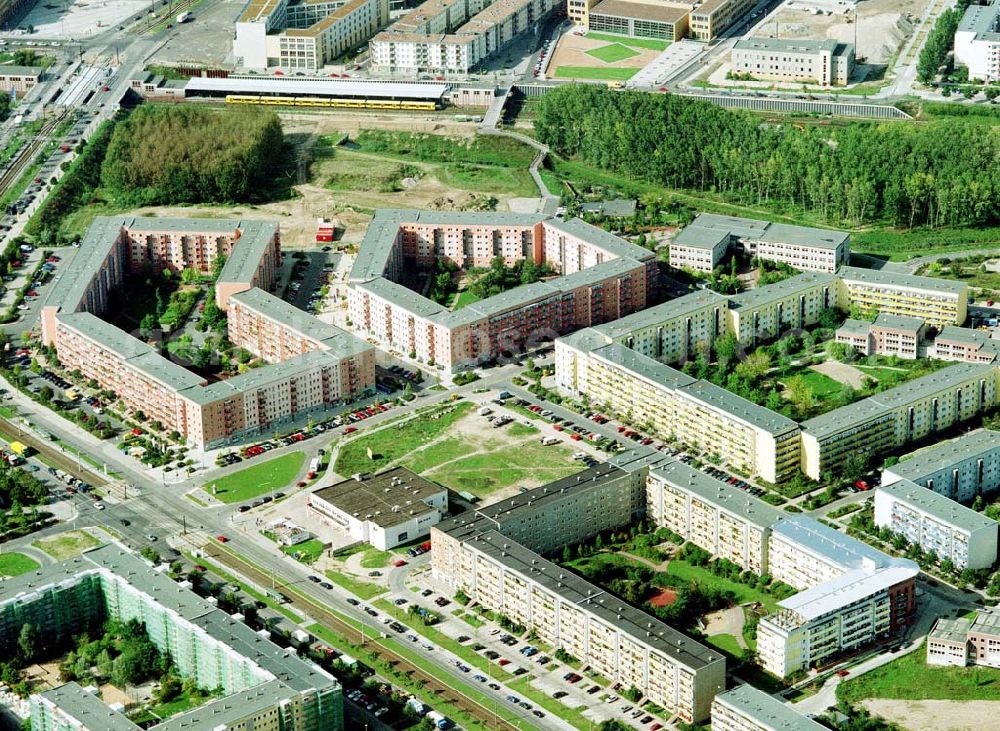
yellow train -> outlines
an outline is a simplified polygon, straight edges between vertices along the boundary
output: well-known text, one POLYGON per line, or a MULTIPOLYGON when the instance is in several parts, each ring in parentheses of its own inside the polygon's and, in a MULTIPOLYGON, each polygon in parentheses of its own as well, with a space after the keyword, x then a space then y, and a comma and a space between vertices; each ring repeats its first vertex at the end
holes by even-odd
POLYGON ((226 95, 226 102, 232 104, 242 104, 296 106, 345 109, 407 110, 422 111, 434 111, 441 108, 441 104, 435 101, 395 100, 384 99, 380 100, 346 99, 311 97, 300 97, 249 95, 226 95))

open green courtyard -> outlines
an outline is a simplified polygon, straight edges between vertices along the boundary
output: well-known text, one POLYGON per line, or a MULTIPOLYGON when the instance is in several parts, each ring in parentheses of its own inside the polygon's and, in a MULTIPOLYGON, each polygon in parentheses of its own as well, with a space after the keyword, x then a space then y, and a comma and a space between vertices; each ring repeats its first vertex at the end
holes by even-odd
POLYGON ((587 55, 609 64, 638 56, 638 52, 631 49, 620 43, 614 43, 586 51, 587 55))
POLYGON ((34 559, 21 553, 12 552, 0 554, 0 576, 11 577, 20 575, 37 569, 40 565, 34 559))
POLYGON ((694 565, 682 559, 674 558, 669 561, 666 570, 667 574, 693 583, 701 587, 715 587, 721 590, 732 592, 736 602, 740 604, 758 602, 770 613, 777 610, 777 599, 766 592, 750 586, 736 582, 715 574, 706 568, 694 565))
POLYGON ((610 81, 625 81, 632 78, 640 69, 636 68, 597 67, 581 66, 559 66, 556 70, 555 76, 559 78, 605 80, 610 81))
POLYGON ((202 488, 209 494, 213 495, 219 500, 227 504, 248 500, 289 485, 299 473, 305 460, 305 454, 299 450, 254 465, 206 483, 202 488))
POLYGON ((59 561, 68 559, 79 555, 84 551, 97 546, 101 543, 96 537, 82 530, 67 532, 51 537, 35 541, 32 545, 59 561))
POLYGON ((876 698, 910 700, 1000 700, 1000 669, 984 667, 937 667, 926 664, 926 648, 922 642, 919 648, 887 664, 841 683, 837 689, 837 697, 853 704, 867 698, 876 698))

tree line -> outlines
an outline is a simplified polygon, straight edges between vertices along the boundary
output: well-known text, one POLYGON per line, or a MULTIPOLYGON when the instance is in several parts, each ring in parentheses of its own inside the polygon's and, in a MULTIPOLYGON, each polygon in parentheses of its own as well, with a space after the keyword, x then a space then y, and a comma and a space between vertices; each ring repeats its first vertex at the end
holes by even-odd
POLYGON ((223 114, 212 110, 178 106, 174 107, 142 106, 117 125, 111 138, 102 170, 102 184, 117 201, 125 205, 139 205, 208 202, 232 203, 262 200, 273 181, 283 149, 283 134, 277 114, 247 110, 228 110, 223 114))
POLYGON ((577 84, 554 89, 539 100, 535 129, 538 138, 561 156, 576 157, 595 168, 673 188, 719 194, 729 201, 778 209, 798 207, 833 225, 886 221, 898 225, 958 226, 1000 222, 1000 166, 983 164, 1000 156, 1000 138, 979 126, 956 119, 919 125, 857 121, 834 127, 762 123, 758 116, 675 95, 615 91, 600 86, 577 84))

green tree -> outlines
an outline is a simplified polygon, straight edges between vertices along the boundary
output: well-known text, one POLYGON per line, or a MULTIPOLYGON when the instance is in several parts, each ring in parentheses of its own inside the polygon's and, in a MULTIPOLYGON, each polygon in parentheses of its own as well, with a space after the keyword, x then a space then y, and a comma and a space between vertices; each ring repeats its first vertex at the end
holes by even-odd
POLYGON ((21 627, 18 637, 18 649, 21 662, 25 664, 29 663, 35 659, 41 649, 41 639, 39 634, 34 625, 30 623, 25 623, 21 627))

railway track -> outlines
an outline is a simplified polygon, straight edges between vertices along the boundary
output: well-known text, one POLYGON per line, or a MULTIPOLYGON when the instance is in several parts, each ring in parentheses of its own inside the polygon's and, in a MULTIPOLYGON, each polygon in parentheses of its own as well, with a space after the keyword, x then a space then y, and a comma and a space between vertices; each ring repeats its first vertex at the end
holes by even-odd
POLYGON ((16 440, 36 450, 48 462, 95 487, 99 487, 108 483, 107 478, 87 468, 77 464, 76 460, 54 447, 51 443, 41 439, 6 418, 0 418, 0 432, 2 432, 12 440, 16 440))
POLYGON ((64 112, 59 115, 45 122, 37 134, 32 137, 17 155, 13 159, 10 164, 0 176, 0 198, 6 195, 9 190, 19 180, 23 173, 33 162, 37 153, 49 142, 49 136, 67 116, 68 112, 64 112))
POLYGON ((168 14, 162 17, 155 17, 151 20, 144 20, 143 23, 136 32, 143 35, 161 24, 170 22, 170 18, 190 9, 202 0, 181 0, 181 2, 171 5, 168 14))
MULTIPOLYGON (((306 599, 293 590, 287 592, 292 600, 291 605, 315 618, 322 624, 353 644, 369 644, 375 647, 378 654, 392 664, 398 670, 416 679, 428 692, 437 694, 442 700, 462 710, 493 728, 508 731, 523 731, 523 726, 516 725, 498 715, 495 710, 459 693, 442 678, 399 654, 368 634, 363 636, 360 631, 317 603, 306 599)), ((246 577, 259 586, 271 585, 272 577, 230 552, 208 543, 203 548, 207 556, 246 577)), ((528 728, 535 728, 529 721, 528 728)))

